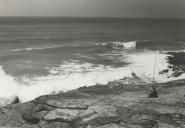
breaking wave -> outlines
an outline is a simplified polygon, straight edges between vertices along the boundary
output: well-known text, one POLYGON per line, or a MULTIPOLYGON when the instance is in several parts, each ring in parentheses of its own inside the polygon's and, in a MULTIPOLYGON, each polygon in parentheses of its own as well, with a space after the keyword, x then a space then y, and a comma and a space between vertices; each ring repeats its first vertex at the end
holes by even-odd
POLYGON ((62 46, 53 45, 55 46, 40 47, 33 47, 21 48, 10 50, 13 52, 26 51, 38 50, 42 50, 47 49, 58 48, 62 46))
POLYGON ((43 50, 50 49, 59 48, 74 47, 88 47, 92 46, 90 47, 97 46, 106 46, 104 47, 110 46, 111 48, 118 49, 131 49, 136 47, 136 41, 132 41, 128 42, 114 42, 110 43, 106 42, 100 43, 93 43, 81 44, 65 45, 55 45, 51 46, 39 47, 34 47, 20 48, 11 50, 9 51, 15 52, 26 51, 30 52, 28 51, 39 50, 43 50))
POLYGON ((114 42, 111 44, 112 48, 117 49, 121 49, 122 48, 127 49, 131 49, 136 47, 136 41, 131 41, 129 42, 114 42))
MULTIPOLYGON (((11 76, 5 73, 2 67, 0 67, 0 79, 1 83, 0 88, 1 88, 0 93, 0 104, 3 105, 8 103, 12 101, 13 96, 18 96, 22 102, 25 102, 46 94, 49 94, 55 92, 72 90, 82 86, 87 86, 99 84, 107 84, 108 82, 121 79, 125 77, 132 77, 133 73, 142 80, 147 83, 151 83, 153 76, 153 71, 155 56, 153 52, 147 51, 142 53, 129 54, 123 59, 129 63, 129 64, 123 67, 116 67, 101 65, 96 65, 89 63, 81 63, 77 61, 69 62, 65 62, 58 66, 50 68, 50 75, 41 77, 30 78, 26 79, 28 84, 25 85, 25 82, 18 82, 11 76)), ((176 77, 172 77, 173 69, 169 68, 169 64, 167 58, 172 55, 160 53, 158 52, 156 55, 157 60, 156 67, 155 82, 165 82, 173 80, 185 78, 185 74, 181 74, 180 76, 176 77), (162 71, 168 69, 169 71, 165 73, 159 73, 162 71)), ((21 80, 24 81, 24 79, 21 80)))

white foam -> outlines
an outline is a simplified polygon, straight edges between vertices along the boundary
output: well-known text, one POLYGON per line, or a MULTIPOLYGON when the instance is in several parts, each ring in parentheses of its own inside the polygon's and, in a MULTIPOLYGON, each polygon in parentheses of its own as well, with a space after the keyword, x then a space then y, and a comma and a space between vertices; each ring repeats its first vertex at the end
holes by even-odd
POLYGON ((11 102, 14 95, 17 95, 19 92, 19 86, 15 81, 13 78, 14 77, 9 76, 6 74, 5 73, 0 65, 0 105, 3 105, 11 102))
POLYGON ((0 97, 10 97, 14 95, 18 96, 22 102, 26 102, 27 101, 32 100, 37 97, 42 95, 49 94, 53 92, 64 91, 75 89, 82 86, 88 86, 98 84, 96 83, 106 84, 110 81, 123 78, 123 76, 130 74, 130 78, 131 77, 131 73, 130 72, 126 73, 126 69, 123 73, 123 69, 119 70, 120 69, 115 69, 111 67, 107 67, 102 65, 98 65, 95 67, 91 64, 86 63, 81 65, 82 64, 77 64, 73 63, 69 64, 65 63, 59 67, 52 68, 51 71, 52 74, 46 77, 39 77, 34 79, 30 79, 29 84, 30 85, 23 85, 19 83, 19 84, 12 78, 14 77, 9 76, 3 72, 2 67, 1 70, 0 69, 1 73, 0 75, 3 77, 0 78, 1 84, 2 82, 0 89, 1 87, 0 93, 1 93, 0 97))
POLYGON ((168 74, 160 75, 159 76, 159 72, 160 72, 165 69, 168 69, 167 56, 169 55, 165 54, 161 54, 160 52, 156 52, 156 54, 154 52, 148 51, 143 52, 145 53, 140 53, 132 54, 128 55, 127 60, 128 62, 132 62, 131 63, 128 68, 138 76, 144 80, 144 81, 149 83, 152 82, 153 77, 155 77, 155 81, 158 82, 162 82, 169 81, 168 77, 168 74), (155 70, 155 75, 154 73, 154 69, 155 59, 156 61, 155 70), (155 58, 156 55, 156 59, 155 58))
POLYGON ((118 70, 111 67, 100 65, 96 65, 96 67, 94 67, 94 65, 87 63, 83 64, 71 63, 65 63, 59 67, 52 68, 51 71, 52 74, 50 76, 37 78, 33 81, 31 82, 30 80, 30 86, 23 88, 23 91, 20 92, 19 97, 21 97, 22 102, 23 101, 27 101, 35 98, 41 95, 47 94, 49 93, 56 92, 61 91, 59 90, 65 91, 78 88, 78 87, 85 86, 96 85, 97 83, 106 84, 110 81, 123 78, 124 75, 129 73, 131 78, 131 73, 122 72, 122 70, 118 70))
POLYGON ((100 45, 104 46, 108 44, 106 43, 96 43, 97 46, 100 45))
POLYGON ((11 50, 11 51, 16 52, 23 51, 27 51, 38 50, 49 49, 61 47, 62 46, 55 45, 54 46, 50 46, 40 47, 30 47, 24 48, 20 49, 22 48, 16 49, 11 50))
POLYGON ((128 42, 113 42, 111 45, 113 48, 118 49, 122 48, 129 49, 137 47, 136 46, 136 41, 132 41, 128 42))
MULTIPOLYGON (((130 54, 126 55, 126 60, 131 63, 127 66, 117 68, 109 66, 99 65, 95 65, 88 63, 79 63, 78 61, 68 62, 64 62, 61 66, 51 68, 50 71, 51 74, 45 77, 38 77, 30 79, 26 79, 26 82, 22 83, 29 83, 28 85, 19 83, 15 81, 12 77, 4 73, 2 67, 0 67, 0 83, 1 81, 0 90, 0 98, 10 98, 16 95, 19 97, 22 102, 26 102, 42 95, 49 94, 53 92, 65 91, 78 88, 77 87, 94 85, 98 83, 103 84, 107 84, 108 82, 120 79, 124 77, 132 77, 132 73, 134 73, 144 81, 149 83, 152 81, 154 68, 155 54, 156 53, 147 51, 146 52, 135 54, 130 54)), ((159 72, 169 67, 166 61, 167 54, 160 54, 158 51, 156 58, 156 69, 155 80, 158 82, 164 82, 181 78, 185 78, 185 75, 181 75, 180 77, 176 78, 169 78, 166 76, 170 75, 171 71, 167 74, 159 75, 159 72)), ((124 57, 125 60, 125 54, 124 57)))

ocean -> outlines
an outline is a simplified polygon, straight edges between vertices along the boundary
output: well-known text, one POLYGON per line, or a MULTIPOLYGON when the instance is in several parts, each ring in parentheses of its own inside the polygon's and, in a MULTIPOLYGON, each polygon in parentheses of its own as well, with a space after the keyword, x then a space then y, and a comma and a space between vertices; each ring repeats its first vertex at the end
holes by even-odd
POLYGON ((184 62, 178 63, 178 60, 185 60, 184 54, 185 48, 185 19, 174 19, 118 18, 87 18, 35 17, 1 17, 0 20, 0 103, 3 104, 7 103, 13 96, 18 96, 22 102, 26 102, 42 95, 71 90, 83 86, 89 86, 99 84, 106 84, 111 81, 118 80, 127 77, 134 77, 135 75, 143 81, 147 83, 151 83, 154 75, 154 65, 156 62, 155 71, 155 82, 160 83, 185 78, 184 70, 184 62))

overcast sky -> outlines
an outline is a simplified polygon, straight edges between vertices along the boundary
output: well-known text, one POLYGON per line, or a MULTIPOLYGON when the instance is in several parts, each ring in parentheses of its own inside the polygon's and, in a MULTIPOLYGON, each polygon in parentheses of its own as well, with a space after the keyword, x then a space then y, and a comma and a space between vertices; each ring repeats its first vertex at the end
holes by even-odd
POLYGON ((0 16, 72 16, 79 17, 77 16, 84 17, 158 17, 181 18, 185 18, 185 0, 0 0, 0 16))

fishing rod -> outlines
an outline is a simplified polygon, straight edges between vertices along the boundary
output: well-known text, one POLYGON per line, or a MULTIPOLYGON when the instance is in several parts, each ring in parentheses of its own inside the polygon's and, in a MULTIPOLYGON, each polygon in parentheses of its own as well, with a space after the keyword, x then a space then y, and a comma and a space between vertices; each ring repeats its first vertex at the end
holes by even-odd
POLYGON ((153 77, 152 85, 155 85, 155 79, 156 67, 156 62, 157 54, 157 50, 155 48, 155 55, 154 64, 153 77))
POLYGON ((154 64, 153 76, 152 85, 152 91, 149 95, 149 98, 158 98, 158 93, 156 89, 155 83, 155 79, 156 67, 157 51, 156 47, 155 49, 155 53, 154 64))

